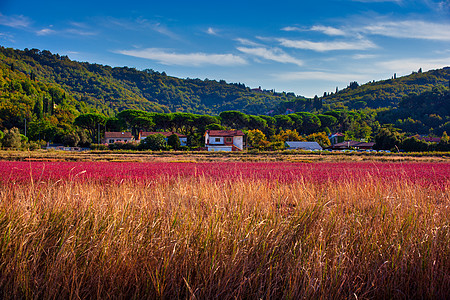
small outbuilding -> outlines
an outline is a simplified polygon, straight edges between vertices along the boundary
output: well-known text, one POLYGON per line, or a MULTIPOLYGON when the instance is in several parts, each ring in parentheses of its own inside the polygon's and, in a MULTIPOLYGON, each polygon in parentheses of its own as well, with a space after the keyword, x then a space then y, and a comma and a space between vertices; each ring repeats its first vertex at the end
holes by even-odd
POLYGON ((289 150, 301 150, 312 151, 323 150, 321 146, 316 142, 293 141, 286 141, 285 144, 286 149, 289 150))

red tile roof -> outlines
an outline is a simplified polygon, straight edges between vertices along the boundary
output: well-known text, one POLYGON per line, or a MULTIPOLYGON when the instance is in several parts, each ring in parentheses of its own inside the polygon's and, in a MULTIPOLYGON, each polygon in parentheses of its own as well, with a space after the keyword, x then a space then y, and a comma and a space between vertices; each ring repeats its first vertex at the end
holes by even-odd
POLYGON ((209 136, 220 137, 224 137, 229 136, 227 137, 234 136, 244 136, 244 133, 240 130, 208 130, 207 132, 209 136))
POLYGON ((132 136, 131 132, 105 132, 105 137, 106 139, 111 138, 132 138, 132 136))

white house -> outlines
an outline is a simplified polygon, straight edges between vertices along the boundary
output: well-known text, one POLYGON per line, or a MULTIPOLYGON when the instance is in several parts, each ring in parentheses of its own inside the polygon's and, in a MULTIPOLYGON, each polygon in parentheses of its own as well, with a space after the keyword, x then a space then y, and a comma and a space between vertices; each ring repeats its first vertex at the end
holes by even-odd
POLYGON ((142 132, 142 130, 139 134, 139 142, 143 140, 149 136, 152 135, 158 134, 162 134, 165 138, 166 142, 167 142, 169 136, 173 135, 174 134, 178 136, 180 140, 180 145, 182 146, 186 146, 187 144, 187 136, 176 132, 142 132))
POLYGON ((310 151, 319 150, 323 150, 321 146, 316 142, 311 142, 293 141, 285 141, 286 149, 291 150, 306 150, 310 151))
POLYGON ((105 136, 102 143, 113 144, 116 142, 129 142, 133 140, 133 136, 132 136, 131 132, 105 132, 105 136))
POLYGON ((241 130, 207 130, 205 134, 205 146, 208 151, 242 151, 244 144, 243 140, 244 134, 241 130))

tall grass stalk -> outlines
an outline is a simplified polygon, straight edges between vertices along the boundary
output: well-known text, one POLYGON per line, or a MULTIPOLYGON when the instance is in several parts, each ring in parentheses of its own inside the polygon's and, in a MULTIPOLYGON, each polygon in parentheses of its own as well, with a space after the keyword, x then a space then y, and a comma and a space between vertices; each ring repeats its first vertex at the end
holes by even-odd
POLYGON ((264 298, 310 299, 325 298, 389 298, 396 299, 413 298, 444 299, 450 297, 450 202, 448 190, 422 187, 401 180, 382 183, 369 177, 364 180, 345 180, 318 184, 304 181, 283 184, 249 179, 214 181, 205 177, 189 178, 162 178, 144 183, 125 180, 120 185, 71 181, 39 182, 18 185, 13 182, 1 183, 0 190, 0 298, 13 298, 156 298, 160 299, 189 298, 195 299, 264 298))

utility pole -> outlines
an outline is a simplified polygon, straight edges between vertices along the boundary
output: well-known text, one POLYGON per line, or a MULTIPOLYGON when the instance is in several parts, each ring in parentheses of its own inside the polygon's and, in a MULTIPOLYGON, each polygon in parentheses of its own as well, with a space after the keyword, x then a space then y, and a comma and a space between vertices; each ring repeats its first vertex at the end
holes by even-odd
POLYGON ((27 121, 25 117, 24 121, 25 119, 25 123, 24 134, 26 138, 27 135, 27 121))

